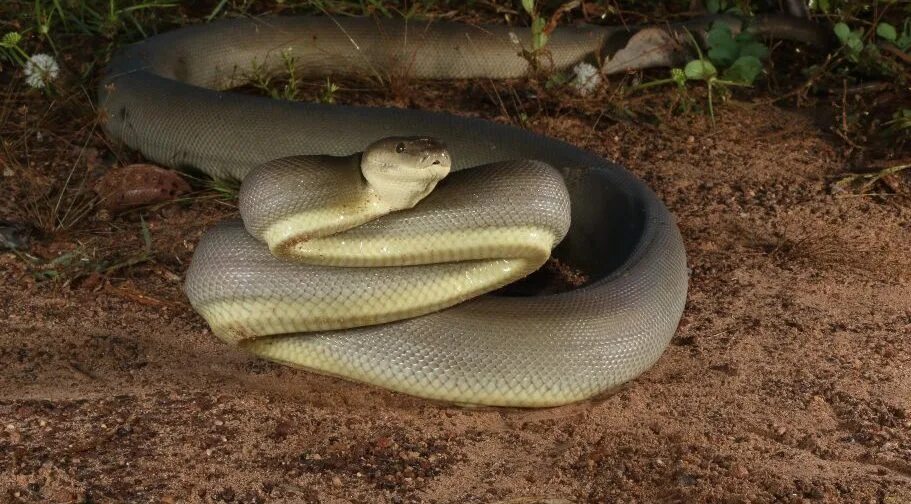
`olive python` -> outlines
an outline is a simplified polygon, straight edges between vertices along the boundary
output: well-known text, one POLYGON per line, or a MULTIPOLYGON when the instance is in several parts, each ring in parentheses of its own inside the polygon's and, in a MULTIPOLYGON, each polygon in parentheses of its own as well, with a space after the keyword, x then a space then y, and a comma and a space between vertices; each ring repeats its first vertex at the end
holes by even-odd
MULTIPOLYGON (((213 177, 241 180, 241 220, 221 222, 202 237, 186 276, 185 293, 219 337, 264 358, 413 395, 460 404, 530 407, 555 406, 591 397, 636 378, 656 362, 674 334, 685 305, 689 279, 684 246, 674 218, 653 192, 628 171, 584 149, 519 128, 479 119, 419 110, 292 102, 230 92, 257 76, 277 74, 292 61, 298 76, 353 75, 407 75, 415 87, 424 79, 501 79, 527 76, 531 65, 520 49, 532 45, 528 29, 435 22, 319 17, 272 17, 226 20, 178 29, 120 49, 106 69, 98 89, 106 133, 153 161, 174 168, 195 168, 213 177), (417 151, 445 156, 448 175, 422 199, 324 231, 294 227, 316 215, 319 223, 339 218, 312 206, 326 203, 348 215, 355 206, 347 186, 362 192, 370 180, 359 172, 372 147, 381 154, 417 151), (553 246, 552 256, 588 275, 585 284, 557 293, 523 296, 491 291, 541 266, 553 246), (287 252, 309 247, 314 263, 290 261, 287 252), (367 248, 387 258, 365 263, 359 256, 367 248), (437 247, 424 255, 407 251, 427 245, 437 247), (330 257, 324 246, 344 251, 330 257)), ((547 63, 557 72, 599 54, 621 29, 589 25, 557 27, 546 44, 547 63)))

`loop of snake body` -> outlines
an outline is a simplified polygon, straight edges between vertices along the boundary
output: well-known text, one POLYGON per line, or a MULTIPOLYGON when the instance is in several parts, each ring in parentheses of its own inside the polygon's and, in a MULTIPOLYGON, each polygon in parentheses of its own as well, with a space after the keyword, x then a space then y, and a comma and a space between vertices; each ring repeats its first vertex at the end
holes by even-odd
MULTIPOLYGON (((519 49, 532 43, 528 29, 350 18, 277 17, 220 21, 158 35, 120 50, 108 66, 98 90, 108 135, 161 164, 243 181, 240 198, 243 221, 227 221, 208 231, 196 249, 184 288, 191 302, 220 337, 265 358, 422 397, 462 404, 529 407, 553 406, 589 398, 635 378, 657 361, 673 335, 684 308, 688 279, 684 246, 672 215, 643 183, 619 166, 562 141, 494 122, 428 111, 289 102, 227 92, 257 76, 280 72, 292 56, 298 75, 405 73, 414 79, 514 78, 528 74, 529 64, 519 49), (376 141, 394 141, 377 152, 389 154, 427 147, 435 141, 444 143, 452 173, 422 201, 375 219, 369 208, 384 207, 369 191, 353 204, 345 196, 348 186, 361 191, 374 180, 361 170, 376 141), (485 293, 540 266, 555 243, 553 256, 587 273, 588 283, 562 293, 524 297, 485 293), (339 207, 358 227, 333 235, 339 207), (319 259, 309 264, 289 261, 286 256, 298 253, 319 259), (363 251, 381 258, 369 261, 360 258, 363 251), (312 206, 328 203, 329 213, 312 206)), ((559 71, 599 53, 620 28, 580 26, 556 28, 547 43, 548 61, 559 71)))

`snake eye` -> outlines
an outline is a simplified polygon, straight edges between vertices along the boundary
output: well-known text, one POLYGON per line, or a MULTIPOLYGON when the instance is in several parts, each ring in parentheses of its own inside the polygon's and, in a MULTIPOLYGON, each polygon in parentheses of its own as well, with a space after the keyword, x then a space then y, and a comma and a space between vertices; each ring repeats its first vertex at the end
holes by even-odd
POLYGON ((403 143, 398 143, 395 149, 397 153, 403 153, 405 150, 405 144, 403 143))

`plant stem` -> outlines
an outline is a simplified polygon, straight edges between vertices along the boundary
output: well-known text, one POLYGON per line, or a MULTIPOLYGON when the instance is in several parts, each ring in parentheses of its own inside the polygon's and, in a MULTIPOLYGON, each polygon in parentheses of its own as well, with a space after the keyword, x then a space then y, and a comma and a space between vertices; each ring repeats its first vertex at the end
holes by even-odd
POLYGON ((629 92, 634 92, 666 84, 673 83, 676 81, 672 78, 665 78, 667 79, 662 79, 651 81, 633 86, 629 88, 629 92))

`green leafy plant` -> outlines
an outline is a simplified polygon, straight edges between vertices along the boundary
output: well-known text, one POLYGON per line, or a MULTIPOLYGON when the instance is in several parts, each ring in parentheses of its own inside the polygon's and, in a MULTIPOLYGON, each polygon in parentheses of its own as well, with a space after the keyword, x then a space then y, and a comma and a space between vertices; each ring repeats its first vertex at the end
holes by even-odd
POLYGON ((523 9, 531 16, 532 20, 531 26, 532 36, 532 46, 531 51, 536 52, 543 48, 546 44, 548 40, 548 34, 544 31, 547 23, 545 19, 539 15, 538 11, 535 6, 535 0, 522 0, 523 9))
MULTIPOLYGON (((522 5, 523 9, 531 18, 531 31, 532 37, 531 44, 531 48, 522 48, 522 54, 534 69, 539 68, 539 58, 543 52, 551 34, 564 14, 580 6, 581 0, 574 0, 564 3, 556 9, 549 19, 542 16, 536 4, 536 0, 522 0, 522 5)), ((518 39, 514 39, 514 43, 518 43, 518 39)))
POLYGON ((716 66, 723 69, 722 78, 726 80, 746 84, 752 84, 761 73, 763 66, 762 61, 768 57, 769 51, 766 45, 747 32, 741 32, 735 36, 728 25, 717 21, 712 26, 707 34, 706 40, 708 48, 707 55, 709 60, 716 66))
POLYGON ((833 30, 841 45, 841 52, 845 60, 852 64, 848 66, 842 65, 841 69, 844 74, 856 70, 863 74, 877 74, 885 76, 899 76, 903 75, 900 67, 883 55, 882 47, 894 53, 899 52, 905 52, 911 49, 911 17, 904 21, 901 33, 892 24, 884 22, 877 23, 875 27, 875 37, 862 28, 853 29, 844 22, 839 22, 834 25, 833 30))
POLYGON ((835 25, 833 29, 836 36, 841 43, 844 53, 848 60, 856 63, 859 62, 861 56, 867 46, 863 41, 864 31, 860 28, 852 30, 845 22, 840 22, 835 25))
POLYGON ((744 32, 734 35, 727 23, 715 22, 710 28, 706 35, 707 52, 703 52, 691 33, 690 37, 698 57, 690 61, 682 68, 671 69, 670 77, 650 82, 637 86, 636 90, 671 83, 676 84, 686 113, 691 103, 686 92, 688 81, 704 81, 708 91, 708 110, 714 125, 714 96, 716 89, 726 90, 729 86, 751 86, 763 70, 762 60, 768 57, 768 48, 751 34, 744 32))
POLYGON ((808 3, 809 8, 813 10, 820 11, 828 14, 831 10, 831 4, 830 0, 810 0, 808 3))
POLYGON ((717 77, 718 71, 712 62, 702 57, 701 51, 700 58, 689 62, 683 69, 684 75, 687 80, 702 81, 706 83, 708 93, 707 100, 708 110, 714 126, 715 120, 713 98, 714 90, 717 86, 738 85, 742 85, 736 82, 723 80, 717 77))
POLYGON ((877 36, 884 40, 893 44, 902 51, 908 51, 911 47, 911 18, 907 18, 904 22, 901 34, 899 34, 897 29, 891 24, 884 22, 878 23, 876 31, 877 36))

